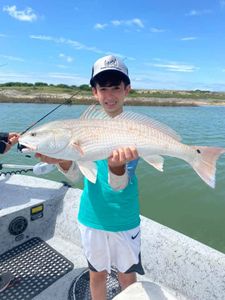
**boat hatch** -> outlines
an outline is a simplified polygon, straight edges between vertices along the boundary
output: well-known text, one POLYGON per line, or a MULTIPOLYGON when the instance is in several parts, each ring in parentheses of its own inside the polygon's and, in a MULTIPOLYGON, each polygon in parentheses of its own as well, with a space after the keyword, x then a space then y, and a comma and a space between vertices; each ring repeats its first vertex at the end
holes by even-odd
MULTIPOLYGON (((71 286, 69 291, 69 295, 68 300, 91 300, 90 290, 89 285, 89 273, 88 269, 85 269, 80 275, 76 277, 71 286)), ((110 274, 107 275, 107 300, 109 300, 113 299, 116 295, 120 293, 121 289, 119 284, 118 277, 116 270, 112 269, 110 274)))
POLYGON ((67 273, 73 269, 73 264, 67 259, 45 242, 39 238, 35 237, 23 243, 0 255, 0 273, 10 272, 14 278, 8 288, 0 293, 0 300, 28 300, 33 298, 67 273))

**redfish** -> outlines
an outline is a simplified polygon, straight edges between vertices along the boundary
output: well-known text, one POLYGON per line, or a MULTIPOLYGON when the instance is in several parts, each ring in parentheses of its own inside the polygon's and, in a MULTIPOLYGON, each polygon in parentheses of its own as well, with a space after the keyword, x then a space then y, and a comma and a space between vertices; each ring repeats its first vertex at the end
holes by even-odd
POLYGON ((93 184, 96 180, 97 173, 95 161, 105 159, 111 156, 113 151, 122 147, 135 147, 140 157, 159 171, 163 171, 164 156, 174 157, 183 160, 189 164, 201 178, 203 181, 213 188, 215 187, 216 162, 220 155, 225 153, 225 149, 220 147, 192 146, 181 143, 181 138, 173 129, 162 123, 143 115, 131 112, 124 112, 113 118, 109 117, 101 108, 94 106, 90 106, 79 119, 61 120, 47 123, 25 133, 19 139, 19 143, 26 147, 24 151, 37 152, 55 158, 76 161, 81 171, 93 184))

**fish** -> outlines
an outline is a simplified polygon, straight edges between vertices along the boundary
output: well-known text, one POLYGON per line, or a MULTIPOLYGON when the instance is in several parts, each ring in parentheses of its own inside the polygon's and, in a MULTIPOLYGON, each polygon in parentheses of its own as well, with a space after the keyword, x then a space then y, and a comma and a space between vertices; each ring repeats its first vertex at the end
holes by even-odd
POLYGON ((19 144, 23 146, 22 152, 37 152, 43 155, 58 159, 72 160, 76 162, 80 170, 87 179, 94 183, 96 182, 97 172, 96 161, 109 158, 114 150, 125 147, 134 147, 138 150, 138 155, 149 164, 159 171, 163 172, 164 156, 174 157, 182 160, 189 164, 205 183, 215 189, 216 162, 220 156, 225 153, 225 148, 219 147, 197 146, 189 145, 182 143, 180 135, 174 130, 165 124, 143 114, 126 111, 113 118, 107 115, 101 107, 95 105, 89 107, 79 118, 53 121, 42 125, 29 131, 19 137, 19 144))

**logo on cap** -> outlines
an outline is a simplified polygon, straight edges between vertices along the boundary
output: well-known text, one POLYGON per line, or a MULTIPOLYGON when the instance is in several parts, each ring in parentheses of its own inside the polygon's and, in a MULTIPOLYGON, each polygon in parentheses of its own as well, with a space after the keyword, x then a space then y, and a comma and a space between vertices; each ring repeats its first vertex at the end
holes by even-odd
POLYGON ((109 60, 105 60, 104 62, 105 68, 118 67, 118 62, 116 58, 112 58, 109 60))

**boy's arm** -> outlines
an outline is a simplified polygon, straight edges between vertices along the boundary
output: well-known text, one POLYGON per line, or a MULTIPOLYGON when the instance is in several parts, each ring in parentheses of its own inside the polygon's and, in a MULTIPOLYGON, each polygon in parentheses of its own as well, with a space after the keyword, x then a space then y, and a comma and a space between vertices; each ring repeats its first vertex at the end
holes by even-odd
MULTIPOLYGON (((130 161, 134 160, 138 158, 138 154, 136 148, 132 147, 125 148, 121 148, 117 150, 113 151, 112 155, 108 160, 109 172, 108 181, 111 187, 116 190, 120 190, 126 188, 128 181, 128 174, 126 168, 126 163, 130 161)), ((56 164, 60 172, 64 174, 68 179, 74 182, 80 178, 80 172, 78 167, 76 163, 72 161, 62 160, 51 158, 47 156, 36 153, 36 157, 42 161, 51 164, 56 164)))
POLYGON ((49 164, 56 164, 59 171, 65 175, 70 181, 75 182, 79 180, 80 178, 80 173, 79 168, 78 168, 76 163, 72 161, 66 160, 62 160, 53 158, 43 155, 39 153, 37 153, 36 152, 35 157, 39 158, 42 162, 45 162, 49 164))
POLYGON ((69 161, 70 163, 69 165, 67 160, 64 162, 58 163, 57 166, 58 170, 67 177, 70 181, 75 182, 77 182, 80 178, 80 173, 79 169, 77 165, 74 161, 69 161))
POLYGON ((108 177, 108 181, 111 187, 116 190, 120 190, 126 188, 126 187, 128 183, 128 174, 126 168, 126 163, 130 161, 135 160, 138 158, 138 154, 136 148, 132 147, 129 147, 125 148, 121 148, 117 150, 113 151, 112 155, 108 160, 109 172, 108 177))
POLYGON ((108 177, 108 184, 110 185, 112 189, 116 191, 125 189, 128 183, 129 177, 128 179, 128 175, 126 171, 125 172, 123 175, 115 175, 114 172, 113 174, 109 168, 108 177))

